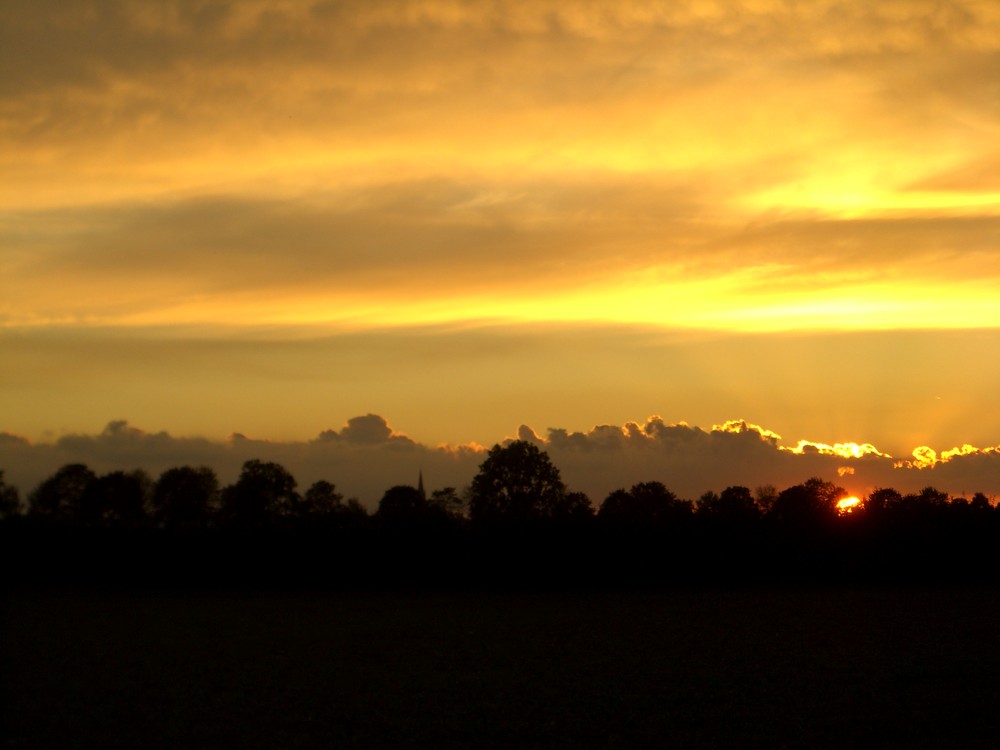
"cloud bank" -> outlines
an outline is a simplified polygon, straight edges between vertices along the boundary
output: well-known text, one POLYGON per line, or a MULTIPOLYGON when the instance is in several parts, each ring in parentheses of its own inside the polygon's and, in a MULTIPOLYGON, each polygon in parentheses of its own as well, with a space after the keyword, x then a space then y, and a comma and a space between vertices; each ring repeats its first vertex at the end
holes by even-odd
MULTIPOLYGON (((892 487, 907 493, 931 485, 957 496, 981 491, 992 496, 1000 495, 1000 445, 981 448, 967 446, 938 453, 924 445, 913 451, 913 460, 897 460, 870 445, 828 445, 805 440, 789 448, 775 432, 739 419, 705 429, 652 416, 643 422, 596 426, 581 432, 551 427, 543 436, 525 424, 505 440, 530 440, 548 453, 571 489, 586 492, 597 505, 613 490, 643 481, 659 480, 683 497, 695 498, 707 490, 719 491, 730 485, 786 487, 816 475, 861 494, 877 487, 892 487)), ((7 481, 27 492, 64 463, 82 462, 99 472, 140 467, 154 476, 176 465, 207 465, 217 470, 223 483, 234 481, 243 462, 253 458, 280 462, 295 475, 303 489, 321 478, 332 482, 344 493, 358 498, 372 510, 385 490, 396 484, 414 484, 421 471, 430 489, 467 486, 484 459, 486 447, 475 444, 428 446, 397 431, 381 416, 370 414, 351 418, 339 430, 325 429, 313 440, 298 442, 265 442, 234 433, 226 442, 172 436, 165 432, 150 433, 120 420, 109 423, 98 435, 68 434, 51 443, 35 443, 7 433, 0 434, 0 468, 5 469, 7 481)))

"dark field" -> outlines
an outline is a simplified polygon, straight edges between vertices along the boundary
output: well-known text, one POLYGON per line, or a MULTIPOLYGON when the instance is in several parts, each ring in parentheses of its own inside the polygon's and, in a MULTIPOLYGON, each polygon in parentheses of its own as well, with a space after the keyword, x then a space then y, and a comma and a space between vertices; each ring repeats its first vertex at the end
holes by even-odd
POLYGON ((445 748, 828 747, 942 748, 996 747, 1000 734, 1000 598, 996 590, 746 588, 729 590, 527 593, 492 592, 156 593, 22 591, 5 594, 2 635, 4 736, 10 748, 126 747, 131 748, 445 748))

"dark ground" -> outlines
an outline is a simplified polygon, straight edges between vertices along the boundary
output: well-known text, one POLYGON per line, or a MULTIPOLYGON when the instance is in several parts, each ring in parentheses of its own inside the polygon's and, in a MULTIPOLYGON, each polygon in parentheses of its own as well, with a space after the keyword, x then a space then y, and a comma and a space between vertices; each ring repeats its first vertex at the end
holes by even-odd
POLYGON ((1000 592, 996 589, 747 587, 739 589, 543 592, 160 592, 38 589, 5 592, 2 619, 3 733, 7 748, 123 747, 128 748, 623 748, 657 747, 948 748, 996 747, 1000 734, 1000 592))

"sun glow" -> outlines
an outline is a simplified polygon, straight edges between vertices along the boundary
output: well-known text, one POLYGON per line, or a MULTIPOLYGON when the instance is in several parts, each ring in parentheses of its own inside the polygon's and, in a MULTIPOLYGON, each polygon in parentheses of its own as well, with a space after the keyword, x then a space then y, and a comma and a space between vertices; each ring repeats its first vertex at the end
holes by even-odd
POLYGON ((839 500, 836 506, 839 514, 844 515, 852 513, 855 509, 859 507, 861 502, 857 496, 849 496, 839 500))
POLYGON ((859 459, 870 455, 887 458, 892 458, 889 454, 882 452, 870 443, 859 444, 855 442, 838 443, 831 445, 805 440, 799 440, 797 446, 793 448, 782 447, 781 449, 797 454, 814 453, 825 455, 832 455, 850 459, 850 458, 859 459))

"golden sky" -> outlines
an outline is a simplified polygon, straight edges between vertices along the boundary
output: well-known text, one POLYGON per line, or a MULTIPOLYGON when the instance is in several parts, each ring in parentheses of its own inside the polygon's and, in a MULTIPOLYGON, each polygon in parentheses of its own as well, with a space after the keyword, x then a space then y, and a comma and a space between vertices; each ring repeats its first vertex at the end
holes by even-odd
POLYGON ((8 361, 0 378, 0 428, 36 440, 129 417, 155 429, 220 437, 238 429, 277 439, 305 438, 357 414, 378 411, 428 443, 499 440, 521 421, 580 429, 655 415, 706 425, 744 417, 797 440, 874 442, 906 455, 913 446, 1000 442, 1000 407, 993 387, 1000 364, 1000 8, 995 0, 849 2, 762 0, 724 2, 368 1, 112 2, 6 0, 0 8, 0 343, 8 361))

